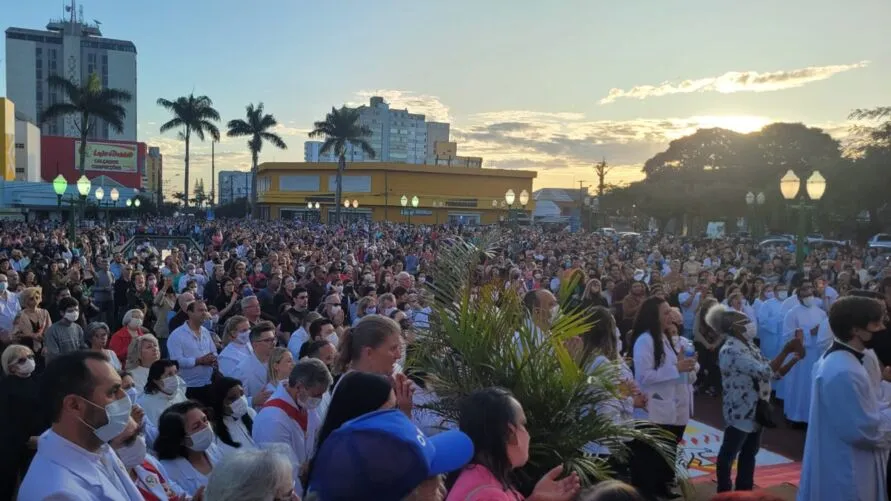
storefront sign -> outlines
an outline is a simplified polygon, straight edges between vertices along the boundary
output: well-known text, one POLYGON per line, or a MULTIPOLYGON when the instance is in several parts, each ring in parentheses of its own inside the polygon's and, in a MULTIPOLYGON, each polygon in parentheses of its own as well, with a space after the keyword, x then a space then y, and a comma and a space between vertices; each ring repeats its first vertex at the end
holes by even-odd
MULTIPOLYGON (((131 173, 136 173, 138 169, 137 156, 138 148, 137 144, 121 144, 94 142, 86 142, 85 171, 97 171, 131 173)), ((80 141, 74 141, 75 153, 75 163, 79 166, 80 158, 80 141)))

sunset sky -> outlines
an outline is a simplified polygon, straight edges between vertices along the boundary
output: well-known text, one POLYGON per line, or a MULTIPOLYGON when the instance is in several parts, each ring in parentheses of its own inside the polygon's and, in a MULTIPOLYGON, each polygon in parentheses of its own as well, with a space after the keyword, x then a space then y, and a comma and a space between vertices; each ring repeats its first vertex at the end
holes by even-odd
MULTIPOLYGON (((851 109, 890 104, 891 54, 887 24, 891 11, 889 0, 749 0, 559 0, 548 2, 525 0, 397 0, 308 2, 303 0, 206 0, 137 2, 83 0, 85 18, 101 20, 104 36, 132 40, 138 48, 138 110, 139 140, 162 148, 169 193, 182 190, 182 144, 173 132, 161 136, 157 128, 170 117, 154 103, 159 96, 172 99, 192 92, 211 96, 224 121, 243 117, 245 104, 262 101, 277 118, 289 150, 264 149, 260 160, 302 161, 306 132, 334 106, 365 103, 370 95, 381 95, 394 106, 426 114, 429 120, 450 121, 460 154, 483 156, 487 167, 534 169, 540 173, 535 188, 593 184, 592 163, 603 158, 615 166, 609 182, 624 183, 641 178, 640 165, 674 139, 704 127, 721 126, 747 133, 773 121, 805 122, 841 137, 847 128, 846 117, 851 109)), ((3 25, 42 29, 50 18, 62 15, 62 0, 3 1, 3 25)), ((244 140, 224 138, 217 148, 217 169, 249 169, 250 158, 244 140)), ((193 174, 210 184, 210 144, 193 145, 193 174)), ((5 71, 0 71, 0 92, 5 88, 5 71)))

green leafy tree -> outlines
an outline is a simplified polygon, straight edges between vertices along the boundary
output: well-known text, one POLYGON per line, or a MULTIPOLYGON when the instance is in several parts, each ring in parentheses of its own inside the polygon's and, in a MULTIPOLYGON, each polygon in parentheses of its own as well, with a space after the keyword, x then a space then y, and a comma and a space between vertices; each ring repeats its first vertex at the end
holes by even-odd
POLYGON ((593 411, 618 396, 617 367, 605 364, 592 371, 584 371, 563 343, 586 332, 590 326, 585 311, 576 311, 568 304, 580 281, 578 276, 564 284, 559 295, 564 313, 544 337, 530 324, 521 300, 517 294, 503 294, 500 300, 494 299, 504 288, 502 283, 488 283, 479 288, 474 286, 474 274, 481 260, 495 256, 499 236, 490 234, 475 245, 459 239, 442 248, 434 265, 435 285, 429 286, 433 292, 434 302, 430 330, 421 334, 423 341, 413 345, 407 361, 407 370, 426 374, 427 381, 439 400, 426 407, 446 421, 458 423, 460 400, 476 389, 497 386, 509 389, 522 405, 527 419, 526 427, 530 435, 530 460, 517 473, 520 489, 528 493, 542 475, 559 463, 578 473, 586 484, 610 476, 605 460, 583 454, 580 448, 593 441, 605 445, 620 459, 628 454, 627 440, 639 439, 657 448, 667 461, 674 444, 667 435, 642 423, 617 424, 603 414, 593 411))
POLYGON ((366 139, 373 134, 368 127, 359 124, 359 111, 345 106, 339 109, 333 108, 326 116, 325 120, 315 122, 314 130, 308 135, 313 138, 324 138, 324 142, 320 150, 321 155, 333 151, 338 159, 335 200, 336 221, 340 222, 341 213, 342 181, 343 173, 346 169, 346 153, 348 145, 354 148, 361 148, 365 154, 371 158, 375 157, 376 153, 366 139))
POLYGON ((173 193, 172 198, 178 201, 185 206, 186 206, 186 195, 182 192, 177 192, 173 193))
POLYGON ((158 99, 157 104, 173 113, 173 118, 160 127, 161 134, 175 129, 180 131, 180 138, 185 141, 184 174, 184 196, 183 201, 184 207, 188 207, 188 203, 190 164, 190 144, 193 133, 202 142, 205 138, 205 134, 210 135, 213 140, 220 140, 220 132, 214 122, 219 122, 220 118, 219 113, 214 109, 212 100, 206 96, 197 96, 191 95, 180 97, 173 101, 162 98, 158 99))
POLYGON ((247 144, 252 157, 251 180, 251 194, 250 201, 252 214, 256 217, 257 191, 257 180, 258 158, 264 142, 268 142, 279 149, 287 149, 287 145, 277 133, 271 132, 278 124, 273 115, 264 113, 264 106, 261 101, 255 108, 253 104, 246 105, 246 119, 235 119, 228 122, 228 130, 227 135, 231 137, 247 136, 249 138, 247 144))
POLYGON ((124 120, 126 116, 126 110, 123 105, 131 100, 132 96, 128 91, 120 89, 102 88, 100 78, 94 72, 80 85, 58 75, 50 75, 47 81, 50 87, 60 89, 63 95, 63 102, 53 104, 41 111, 40 118, 42 124, 59 118, 72 116, 74 125, 80 135, 79 162, 79 173, 84 176, 85 170, 86 147, 89 134, 94 131, 97 125, 97 120, 103 120, 113 129, 119 133, 124 132, 124 120))

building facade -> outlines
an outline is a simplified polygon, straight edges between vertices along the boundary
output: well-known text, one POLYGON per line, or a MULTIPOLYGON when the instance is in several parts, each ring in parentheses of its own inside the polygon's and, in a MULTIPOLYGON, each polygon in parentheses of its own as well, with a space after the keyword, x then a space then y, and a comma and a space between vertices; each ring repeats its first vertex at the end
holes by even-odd
POLYGON ((22 114, 16 113, 15 120, 15 180, 22 181, 37 182, 41 181, 41 132, 39 127, 32 121, 22 114))
POLYGON ((160 205, 163 201, 163 182, 162 178, 163 166, 163 158, 159 147, 148 147, 145 164, 145 168, 143 176, 143 189, 148 192, 156 204, 160 205))
POLYGON ((9 181, 15 179, 16 156, 15 139, 15 105, 9 98, 0 98, 0 178, 9 181))
POLYGON ((433 165, 436 165, 436 147, 437 143, 448 143, 450 140, 450 123, 434 122, 427 122, 427 139, 425 163, 433 165))
MULTIPOLYGON (((98 176, 105 176, 128 188, 141 189, 145 169, 146 149, 145 143, 126 141, 89 141, 86 146, 85 175, 91 179, 98 176)), ((73 137, 45 136, 41 137, 41 178, 51 182, 59 173, 71 183, 76 182, 80 175, 79 159, 80 140, 73 137)))
POLYGON ((251 191, 251 176, 250 172, 244 171, 220 171, 218 174, 218 180, 217 187, 219 204, 224 205, 232 203, 241 198, 249 198, 251 191))
MULTIPOLYGON (((508 218, 511 210, 503 201, 508 190, 531 193, 536 172, 530 171, 487 169, 461 170, 441 166, 417 165, 389 162, 367 162, 352 164, 343 176, 343 200, 357 201, 358 207, 341 210, 347 220, 362 219, 382 221, 410 222, 421 224, 492 224, 508 218), (418 197, 418 206, 413 208, 410 201, 418 197), (409 204, 403 208, 401 201, 404 195, 409 204)), ((334 195, 336 188, 337 163, 304 163, 266 162, 258 167, 258 201, 261 217, 268 219, 305 219, 334 221, 334 195)), ((535 204, 531 200, 527 207, 514 206, 513 210, 531 212, 535 204)))
MULTIPOLYGON (((53 104, 64 101, 62 91, 49 87, 47 80, 52 75, 59 75, 77 84, 84 82, 93 72, 98 76, 103 88, 115 88, 128 91, 132 96, 131 101, 122 104, 126 111, 123 132, 119 133, 100 120, 92 132, 91 139, 136 141, 137 137, 137 52, 134 44, 129 41, 103 38, 98 24, 86 22, 73 1, 66 7, 68 17, 50 21, 45 31, 13 27, 6 30, 6 70, 7 96, 15 102, 19 111, 39 124, 41 111, 53 104)), ((66 117, 43 124, 42 131, 44 135, 66 136, 78 136, 74 117, 66 117)))

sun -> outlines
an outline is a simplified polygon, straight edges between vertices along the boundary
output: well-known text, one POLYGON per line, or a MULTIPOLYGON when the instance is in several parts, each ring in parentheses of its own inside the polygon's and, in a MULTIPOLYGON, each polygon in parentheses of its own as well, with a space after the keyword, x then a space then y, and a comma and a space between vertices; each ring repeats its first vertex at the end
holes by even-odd
POLYGON ((771 119, 763 116, 741 115, 727 115, 725 116, 701 116, 693 117, 693 121, 697 123, 697 128, 712 128, 717 127, 735 131, 741 133, 748 133, 760 130, 765 126, 773 122, 771 119))

